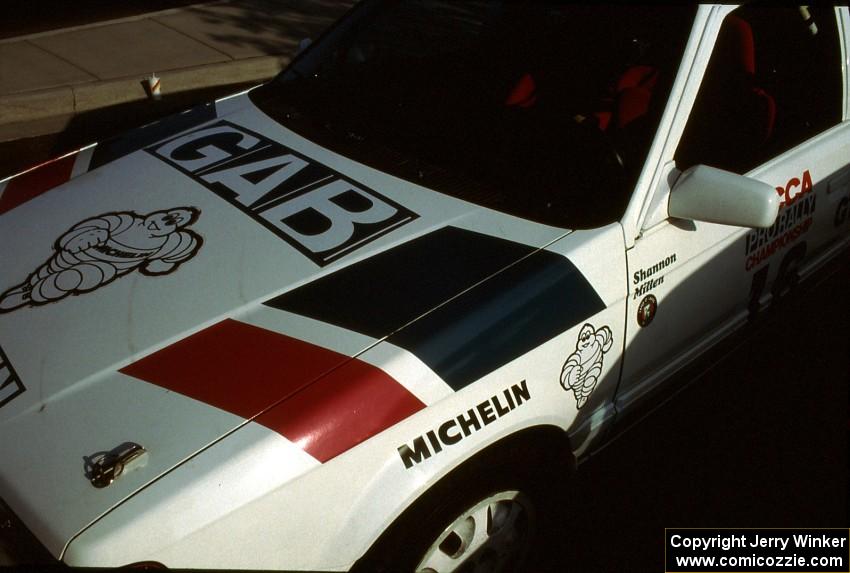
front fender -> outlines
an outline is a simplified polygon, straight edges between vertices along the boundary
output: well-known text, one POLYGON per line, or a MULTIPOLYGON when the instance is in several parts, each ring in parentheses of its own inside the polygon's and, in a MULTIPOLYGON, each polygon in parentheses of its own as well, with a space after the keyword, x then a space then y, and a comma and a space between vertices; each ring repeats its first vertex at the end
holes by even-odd
POLYGON ((477 453, 511 435, 533 426, 552 426, 564 431, 570 424, 569 401, 559 386, 525 368, 527 397, 510 409, 503 392, 523 388, 515 365, 510 364, 324 464, 299 456, 300 449, 260 426, 249 423, 185 463, 106 514, 75 537, 62 555, 66 563, 77 566, 119 566, 142 561, 156 561, 172 568, 219 568, 313 570, 348 570, 401 513, 436 482, 477 453), (469 429, 469 435, 407 468, 398 449, 446 422, 472 409, 488 411, 488 400, 496 420, 469 429), (502 396, 503 415, 495 414, 492 397, 502 396))

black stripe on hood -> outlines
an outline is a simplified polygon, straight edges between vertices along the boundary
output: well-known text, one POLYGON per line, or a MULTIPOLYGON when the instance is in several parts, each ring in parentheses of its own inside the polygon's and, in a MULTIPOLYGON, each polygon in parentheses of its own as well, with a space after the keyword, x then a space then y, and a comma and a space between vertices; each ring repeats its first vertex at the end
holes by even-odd
POLYGON ((388 341, 413 353, 456 390, 465 386, 547 341, 605 308, 603 301, 584 277, 567 258, 548 251, 538 251, 530 246, 453 227, 446 227, 339 271, 266 302, 268 306, 310 317, 376 338, 390 335, 388 341))

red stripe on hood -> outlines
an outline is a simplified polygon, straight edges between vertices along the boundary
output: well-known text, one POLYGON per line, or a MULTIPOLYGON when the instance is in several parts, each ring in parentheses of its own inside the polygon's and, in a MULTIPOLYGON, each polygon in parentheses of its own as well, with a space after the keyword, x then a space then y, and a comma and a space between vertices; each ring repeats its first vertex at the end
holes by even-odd
POLYGON ((4 191, 0 197, 0 215, 69 180, 71 176, 73 167, 78 155, 74 154, 60 159, 53 160, 21 174, 10 180, 7 184, 4 191))
POLYGON ((245 418, 251 418, 280 400, 285 400, 255 420, 299 445, 320 462, 326 461, 422 409, 425 405, 394 379, 374 366, 347 356, 282 334, 232 320, 225 320, 121 369, 123 373, 174 391, 245 418))
POLYGON ((369 364, 355 359, 346 364, 254 420, 287 437, 321 462, 325 462, 421 410, 425 405, 403 386, 382 371, 369 364))

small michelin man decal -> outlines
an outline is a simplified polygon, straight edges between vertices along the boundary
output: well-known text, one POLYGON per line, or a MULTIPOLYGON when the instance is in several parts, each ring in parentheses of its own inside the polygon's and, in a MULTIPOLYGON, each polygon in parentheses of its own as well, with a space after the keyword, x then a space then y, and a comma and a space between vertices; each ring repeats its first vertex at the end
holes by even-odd
POLYGON ((601 374, 604 355, 612 346, 613 338, 610 328, 606 326, 596 329, 590 324, 584 324, 581 329, 576 344, 576 349, 567 359, 562 369, 560 380, 562 387, 566 390, 572 390, 577 401, 577 408, 581 409, 595 388, 598 378, 601 374))
POLYGON ((5 291, 0 297, 0 313, 9 312, 22 307, 42 305, 57 301, 69 295, 90 292, 136 269, 142 274, 153 276, 171 273, 182 263, 193 257, 204 242, 199 235, 185 227, 195 221, 200 213, 197 208, 181 207, 142 215, 132 212, 107 213, 86 220, 74 226, 56 241, 53 256, 27 277, 25 281, 5 291))

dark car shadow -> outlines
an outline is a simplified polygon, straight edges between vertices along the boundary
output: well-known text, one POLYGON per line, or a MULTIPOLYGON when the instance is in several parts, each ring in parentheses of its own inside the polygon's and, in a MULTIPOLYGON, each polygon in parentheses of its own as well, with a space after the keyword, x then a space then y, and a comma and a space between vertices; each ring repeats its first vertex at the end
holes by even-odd
MULTIPOLYGON (((549 532, 550 546, 540 558, 539 571, 577 570, 587 572, 664 570, 664 527, 802 527, 812 523, 820 527, 846 527, 848 512, 848 420, 850 364, 850 251, 845 250, 841 257, 756 317, 744 330, 730 337, 697 363, 677 375, 652 399, 666 403, 582 464, 573 481, 552 485, 567 489, 557 510, 563 515, 563 529, 549 532)), ((678 308, 677 297, 690 298, 691 289, 710 288, 694 277, 659 298, 659 309, 678 308)), ((653 337, 651 326, 640 331, 638 337, 653 337)))

